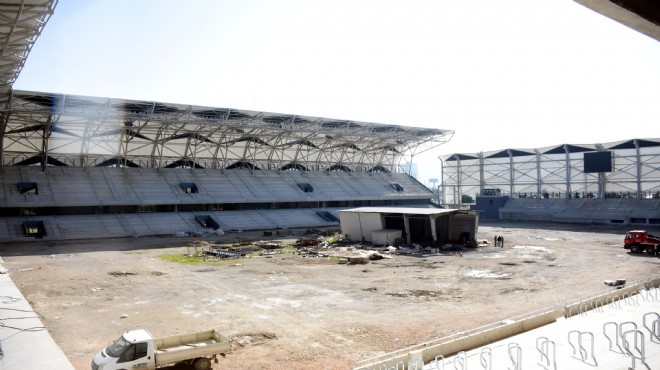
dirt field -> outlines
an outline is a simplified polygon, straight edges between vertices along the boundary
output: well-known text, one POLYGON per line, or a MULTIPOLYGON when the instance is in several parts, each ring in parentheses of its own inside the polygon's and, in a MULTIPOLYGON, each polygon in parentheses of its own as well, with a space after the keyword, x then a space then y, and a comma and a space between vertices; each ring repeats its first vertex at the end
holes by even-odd
MULTIPOLYGON (((94 354, 129 328, 144 327, 158 337, 214 327, 235 340, 234 351, 214 365, 214 369, 349 369, 353 362, 382 353, 550 306, 563 306, 564 302, 611 288, 602 284, 605 279, 643 280, 660 277, 660 258, 629 254, 622 247, 624 228, 538 224, 496 224, 480 225, 478 238, 489 240, 492 244, 473 250, 463 250, 462 255, 426 256, 400 255, 360 265, 339 264, 336 258, 314 258, 289 253, 231 261, 220 266, 183 264, 162 260, 161 255, 188 252, 181 246, 197 239, 161 238, 140 238, 58 243, 0 244, 0 253, 13 280, 35 309, 45 317, 44 323, 76 369, 87 369, 94 354), (505 248, 492 246, 493 235, 504 235, 505 248)), ((259 234, 243 234, 205 239, 211 241, 232 241, 239 237, 259 240, 259 234)))

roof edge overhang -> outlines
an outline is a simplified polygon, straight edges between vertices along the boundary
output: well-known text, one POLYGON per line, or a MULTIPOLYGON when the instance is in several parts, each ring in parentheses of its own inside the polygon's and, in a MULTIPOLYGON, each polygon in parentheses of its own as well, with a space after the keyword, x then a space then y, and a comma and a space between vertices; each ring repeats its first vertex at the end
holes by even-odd
POLYGON ((575 2, 588 8, 630 28, 654 39, 660 42, 660 8, 658 8, 656 1, 638 0, 574 0, 575 2))

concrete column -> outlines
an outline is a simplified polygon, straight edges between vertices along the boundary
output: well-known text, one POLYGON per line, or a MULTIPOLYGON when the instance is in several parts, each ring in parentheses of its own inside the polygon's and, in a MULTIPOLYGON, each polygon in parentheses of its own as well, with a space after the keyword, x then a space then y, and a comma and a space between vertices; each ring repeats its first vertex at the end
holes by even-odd
POLYGON ((434 215, 429 215, 429 218, 431 225, 432 239, 434 244, 436 243, 438 239, 437 237, 436 222, 435 224, 436 216, 434 215))
POLYGON ((404 214, 404 226, 406 234, 406 240, 408 244, 411 244, 411 239, 409 222, 409 218, 407 214, 404 214))

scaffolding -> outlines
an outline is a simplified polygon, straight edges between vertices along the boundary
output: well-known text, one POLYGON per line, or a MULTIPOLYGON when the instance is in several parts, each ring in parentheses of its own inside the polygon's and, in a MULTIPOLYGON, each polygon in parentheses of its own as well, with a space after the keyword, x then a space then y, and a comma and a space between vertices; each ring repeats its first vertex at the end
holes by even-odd
POLYGON ((460 204, 465 196, 472 198, 482 194, 487 189, 499 189, 502 195, 517 198, 632 198, 639 199, 660 197, 660 139, 633 139, 601 144, 574 145, 566 144, 536 149, 508 149, 468 154, 453 154, 440 157, 442 169, 441 202, 445 204, 454 205, 460 204), (603 153, 608 151, 612 153, 611 172, 585 172, 584 153, 603 153))

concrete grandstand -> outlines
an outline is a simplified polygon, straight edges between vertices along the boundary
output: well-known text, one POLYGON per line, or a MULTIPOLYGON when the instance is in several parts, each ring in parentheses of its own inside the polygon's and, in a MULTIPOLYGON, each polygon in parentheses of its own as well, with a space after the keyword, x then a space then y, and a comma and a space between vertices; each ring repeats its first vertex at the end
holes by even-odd
POLYGON ((420 128, 234 109, 13 90, 12 86, 31 48, 54 9, 56 2, 34 0, 5 4, 15 15, 2 30, 7 41, 0 61, 4 67, 0 90, 0 164, 1 168, 0 227, 3 241, 23 239, 27 236, 53 240, 100 237, 205 232, 219 230, 249 230, 331 226, 339 224, 336 211, 341 208, 368 206, 430 205, 435 194, 404 172, 414 156, 449 141, 454 133, 450 130, 420 128))

